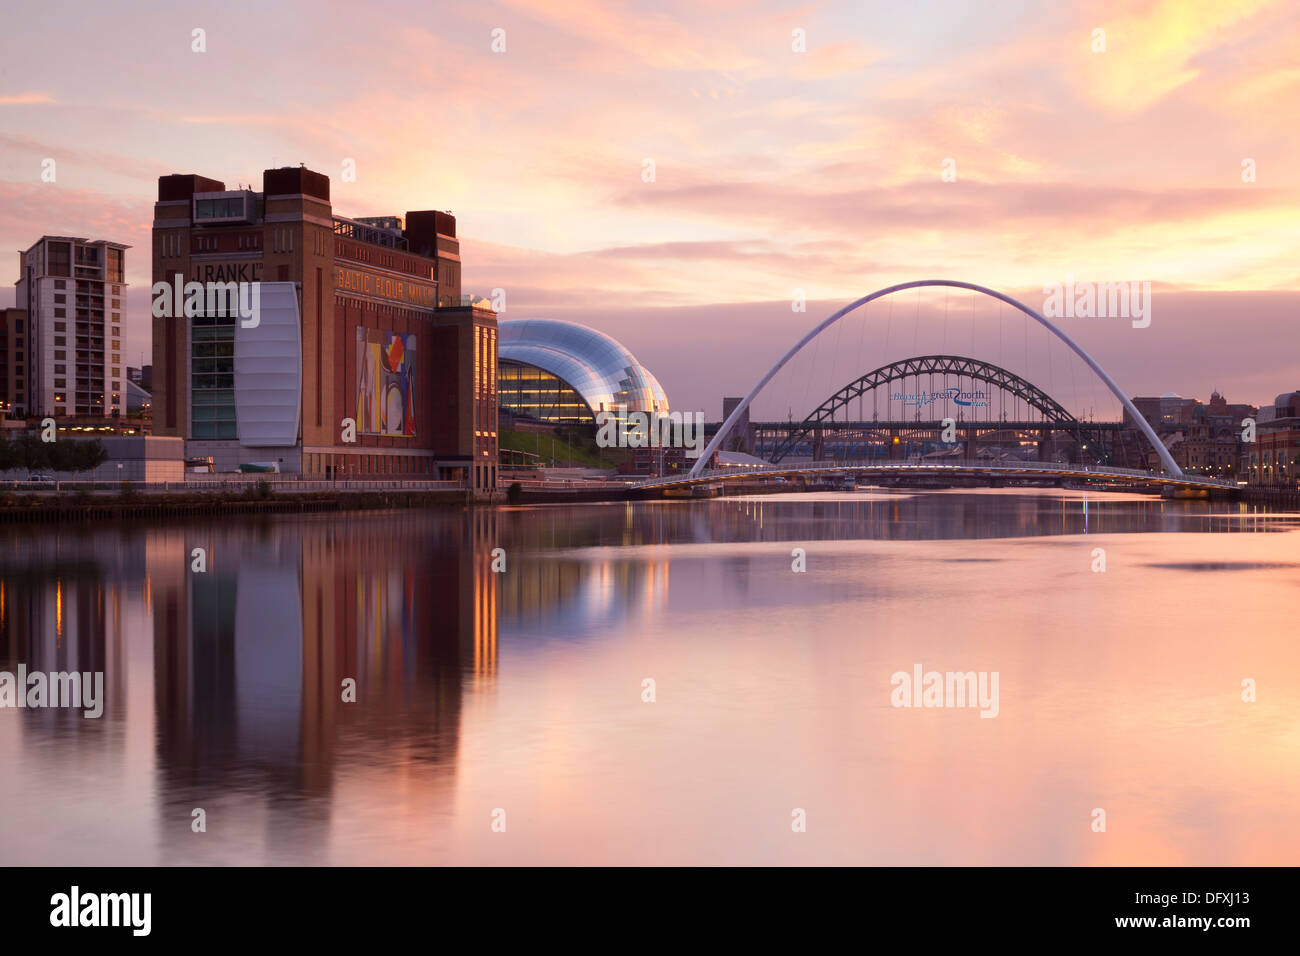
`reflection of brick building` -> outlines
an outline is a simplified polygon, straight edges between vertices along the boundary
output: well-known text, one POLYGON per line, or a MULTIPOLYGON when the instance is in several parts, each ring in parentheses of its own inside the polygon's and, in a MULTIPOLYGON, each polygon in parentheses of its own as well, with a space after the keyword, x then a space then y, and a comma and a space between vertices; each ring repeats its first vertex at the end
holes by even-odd
POLYGON ((313 863, 326 862, 336 798, 369 780, 386 790, 398 774, 405 792, 419 789, 444 800, 458 764, 464 689, 490 687, 496 676, 500 574, 491 573, 489 550, 499 539, 496 511, 476 508, 470 516, 409 512, 280 523, 264 535, 228 523, 160 529, 148 536, 145 589, 153 601, 154 736, 161 791, 169 794, 173 818, 187 821, 177 832, 164 825, 164 848, 174 862, 208 850, 167 833, 188 834, 188 814, 214 793, 238 793, 257 811, 239 815, 231 839, 284 845, 313 863), (191 551, 206 546, 210 563, 205 573, 190 573, 191 551), (354 681, 355 698, 344 702, 346 680, 354 681))
POLYGON ((186 437, 188 456, 212 456, 220 472, 251 462, 274 461, 285 471, 320 477, 345 476, 460 478, 479 491, 496 486, 496 317, 489 308, 461 303, 459 250, 454 217, 441 211, 411 212, 407 216, 351 220, 332 214, 329 177, 297 167, 265 170, 260 193, 191 174, 160 177, 153 232, 154 297, 171 299, 171 313, 181 313, 180 295, 165 295, 188 282, 260 287, 260 320, 243 320, 208 300, 184 317, 154 314, 154 434, 186 437), (348 421, 355 423, 355 441, 348 441, 348 421))

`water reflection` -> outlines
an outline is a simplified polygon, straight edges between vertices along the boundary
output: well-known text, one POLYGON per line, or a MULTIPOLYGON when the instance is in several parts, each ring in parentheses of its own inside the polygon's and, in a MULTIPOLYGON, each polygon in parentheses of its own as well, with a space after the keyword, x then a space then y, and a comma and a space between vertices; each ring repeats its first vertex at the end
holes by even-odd
MULTIPOLYGON (((739 779, 762 791, 762 813, 788 797, 769 777, 809 776, 806 789, 851 806, 849 790, 891 778, 905 792, 916 783, 913 731, 930 748, 930 728, 892 726, 838 681, 874 681, 876 658, 917 655, 898 635, 921 635, 932 652, 950 620, 920 603, 989 593, 995 617, 967 616, 965 625, 986 649, 1011 636, 1001 667, 1009 673, 1078 664, 1069 646, 1020 645, 1015 622, 1042 627, 1080 612, 1069 593, 1049 605, 1024 590, 989 591, 1024 552, 1007 543, 953 550, 945 542, 1129 535, 1144 543, 1143 575, 1238 567, 1241 574, 1293 575, 1296 567, 1253 535, 1233 554, 1186 554, 1161 532, 1286 532, 1296 520, 1230 504, 1040 493, 886 493, 439 512, 379 513, 78 529, 6 528, 0 566, 0 670, 103 671, 108 695, 103 719, 87 721, 78 710, 0 710, 0 846, 10 863, 371 862, 752 862, 794 859, 744 830, 758 804, 734 794, 739 779), (672 678, 686 711, 656 705, 668 724, 655 730, 634 691, 647 671, 672 678), (736 800, 734 836, 669 825, 682 814, 713 811, 736 800), (522 814, 524 836, 491 844, 485 814, 507 801, 522 814), (823 574, 790 575, 789 545, 819 543, 823 574), (670 778, 694 766, 695 787, 666 790, 640 777, 649 765, 670 778), (792 652, 789 635, 812 619, 815 653, 792 652), (806 733, 839 762, 829 768, 806 754, 806 733), (623 835, 603 841, 571 840, 585 826, 623 835), (638 805, 638 820, 608 817, 609 805, 638 805), (834 733, 837 725, 877 728, 873 736, 834 733), (492 572, 493 548, 504 548, 505 573, 492 572), (196 807, 206 813, 206 834, 190 827, 196 807), (193 571, 196 548, 206 555, 206 571, 193 571), (864 620, 880 643, 862 642, 864 620)), ((810 838, 811 861, 873 860, 866 826, 830 844, 810 838)), ((882 805, 917 831, 945 826, 944 808, 896 796, 882 805)), ((924 848, 936 862, 1016 862, 971 839, 924 848)), ((1009 741, 997 765, 1012 775, 1037 743, 1009 741)), ((1053 862, 1086 861, 1085 848, 1057 840, 1053 862)), ((1013 703, 998 727, 1017 727, 1012 679, 1013 703)))

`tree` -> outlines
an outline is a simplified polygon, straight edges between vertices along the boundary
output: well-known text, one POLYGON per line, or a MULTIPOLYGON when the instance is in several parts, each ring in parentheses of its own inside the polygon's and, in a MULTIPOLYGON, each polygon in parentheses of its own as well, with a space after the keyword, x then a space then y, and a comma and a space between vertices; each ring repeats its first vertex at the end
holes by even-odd
POLYGON ((50 464, 50 447, 58 442, 48 443, 43 441, 36 434, 23 434, 11 443, 14 467, 29 471, 37 471, 49 468, 50 464))
POLYGON ((73 443, 73 466, 71 470, 78 473, 94 470, 109 460, 110 456, 102 442, 98 438, 87 441, 80 441, 73 443))
POLYGON ((109 453, 100 440, 59 440, 47 443, 43 441, 36 435, 22 435, 13 441, 0 443, 0 470, 21 469, 31 472, 47 471, 79 473, 92 470, 110 459, 109 453))

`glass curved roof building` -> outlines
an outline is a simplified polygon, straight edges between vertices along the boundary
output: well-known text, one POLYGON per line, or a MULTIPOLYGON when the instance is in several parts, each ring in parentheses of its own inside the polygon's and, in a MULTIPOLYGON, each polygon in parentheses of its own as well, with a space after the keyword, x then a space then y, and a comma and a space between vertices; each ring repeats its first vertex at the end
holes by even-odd
POLYGON ((543 319, 499 320, 498 333, 498 404, 504 411, 554 423, 593 422, 596 412, 621 410, 666 414, 670 410, 667 398, 657 379, 621 343, 600 331, 571 322, 543 319))

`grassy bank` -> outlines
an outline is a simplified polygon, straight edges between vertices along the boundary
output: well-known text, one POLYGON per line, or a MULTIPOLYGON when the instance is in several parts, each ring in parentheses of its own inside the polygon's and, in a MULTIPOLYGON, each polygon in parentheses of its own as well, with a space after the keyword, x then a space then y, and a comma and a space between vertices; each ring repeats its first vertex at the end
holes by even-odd
POLYGON ((539 456, 545 466, 565 466, 613 469, 630 457, 630 450, 617 448, 602 449, 596 445, 593 429, 579 426, 556 428, 554 433, 527 431, 501 430, 498 434, 499 447, 504 450, 520 451, 539 456))

